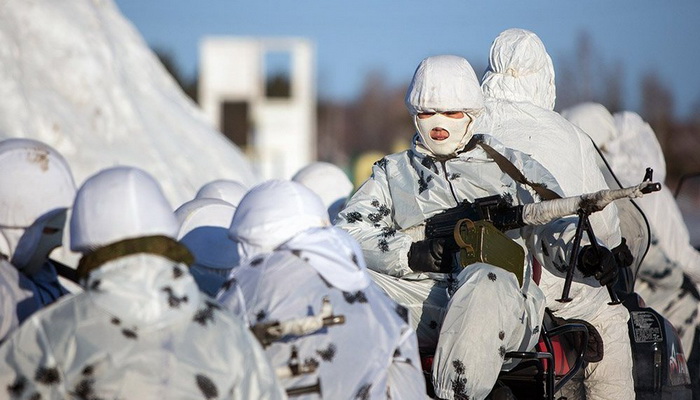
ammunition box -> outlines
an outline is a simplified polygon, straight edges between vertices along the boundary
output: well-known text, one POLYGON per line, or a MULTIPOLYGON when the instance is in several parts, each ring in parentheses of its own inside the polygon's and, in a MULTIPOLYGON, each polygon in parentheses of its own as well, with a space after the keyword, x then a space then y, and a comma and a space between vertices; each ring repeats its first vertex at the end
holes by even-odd
POLYGON ((491 223, 485 220, 473 221, 466 218, 458 221, 454 228, 454 240, 460 248, 459 260, 461 268, 465 268, 474 263, 481 262, 493 265, 502 268, 515 274, 521 287, 523 282, 524 259, 525 255, 523 249, 520 245, 500 231, 491 223))

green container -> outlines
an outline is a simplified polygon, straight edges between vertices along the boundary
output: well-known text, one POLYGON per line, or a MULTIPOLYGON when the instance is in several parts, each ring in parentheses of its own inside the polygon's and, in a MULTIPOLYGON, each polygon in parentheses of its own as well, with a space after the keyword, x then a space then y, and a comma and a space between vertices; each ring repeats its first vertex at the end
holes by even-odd
POLYGON ((525 255, 522 247, 495 227, 488 221, 484 220, 474 221, 467 219, 462 219, 457 222, 454 229, 454 237, 457 244, 460 248, 460 265, 463 269, 474 263, 481 262, 497 266, 515 274, 521 287, 523 282, 524 259, 525 255))

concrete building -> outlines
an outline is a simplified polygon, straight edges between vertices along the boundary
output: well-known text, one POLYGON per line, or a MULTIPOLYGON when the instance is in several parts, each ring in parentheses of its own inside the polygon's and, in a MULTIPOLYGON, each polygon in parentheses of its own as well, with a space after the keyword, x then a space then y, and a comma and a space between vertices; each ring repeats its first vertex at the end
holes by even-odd
POLYGON ((199 102, 209 121, 228 137, 245 152, 261 178, 289 178, 298 170, 316 159, 316 101, 314 48, 310 41, 298 38, 267 38, 211 37, 203 40, 200 46, 199 102))

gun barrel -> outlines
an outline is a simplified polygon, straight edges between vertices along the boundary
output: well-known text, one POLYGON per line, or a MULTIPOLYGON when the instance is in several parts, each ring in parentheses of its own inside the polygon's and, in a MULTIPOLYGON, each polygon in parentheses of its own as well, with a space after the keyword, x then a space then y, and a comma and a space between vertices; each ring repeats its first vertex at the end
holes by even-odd
POLYGON ((584 210, 588 214, 602 210, 608 205, 616 200, 628 198, 636 198, 641 197, 646 194, 660 190, 661 186, 659 183, 651 182, 643 182, 635 186, 619 189, 609 189, 583 195, 543 201, 542 202, 526 204, 523 208, 523 222, 528 225, 542 225, 559 218, 574 215, 580 210, 584 210))

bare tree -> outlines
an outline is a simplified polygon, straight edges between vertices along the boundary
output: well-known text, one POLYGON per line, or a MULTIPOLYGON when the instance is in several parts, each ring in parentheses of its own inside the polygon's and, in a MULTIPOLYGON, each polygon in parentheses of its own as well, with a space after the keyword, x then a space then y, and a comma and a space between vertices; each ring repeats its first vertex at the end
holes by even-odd
POLYGON ((197 102, 197 83, 198 81, 196 73, 194 78, 189 79, 184 76, 171 51, 154 47, 152 50, 168 72, 178 84, 187 96, 189 96, 193 101, 197 102))
POLYGON ((330 162, 342 166, 349 164, 350 154, 347 150, 348 146, 347 141, 349 134, 347 127, 348 121, 347 105, 329 100, 319 100, 317 109, 318 123, 318 139, 317 154, 319 160, 330 162))
POLYGON ((563 56, 557 69, 557 110, 564 109, 585 101, 597 102, 603 104, 612 112, 621 111, 624 106, 623 96, 624 84, 623 64, 619 61, 608 63, 597 51, 589 34, 584 31, 579 34, 576 43, 574 53, 563 56))
POLYGON ((363 90, 357 101, 350 105, 348 121, 352 139, 348 141, 349 150, 355 152, 373 150, 385 152, 391 151, 393 143, 398 139, 406 136, 410 136, 414 129, 403 102, 406 87, 389 87, 383 74, 376 72, 371 72, 366 78, 363 90))
POLYGON ((698 129, 700 129, 700 97, 696 98, 691 107, 690 118, 690 122, 698 129))
POLYGON ((601 103, 605 105, 611 113, 619 112, 624 110, 624 106, 623 93, 624 89, 623 85, 624 77, 623 63, 618 61, 610 68, 603 72, 603 86, 602 90, 603 100, 601 103))
POLYGON ((679 120, 675 115, 675 103, 673 93, 661 79, 657 71, 650 71, 644 75, 641 81, 642 95, 642 116, 647 120, 654 130, 666 157, 667 173, 672 180, 685 173, 700 171, 700 160, 697 156, 697 150, 700 146, 700 121, 693 121, 692 117, 686 122, 679 120))
POLYGON ((555 66, 557 91, 557 109, 564 109, 572 106, 584 101, 592 101, 591 90, 591 58, 592 46, 590 37, 586 32, 582 32, 578 37, 574 52, 560 57, 561 61, 559 66, 555 66))
POLYGON ((656 71, 650 71, 643 76, 641 82, 642 106, 642 116, 653 128, 665 153, 669 150, 671 131, 674 118, 673 112, 674 108, 674 101, 672 93, 664 84, 656 71))

